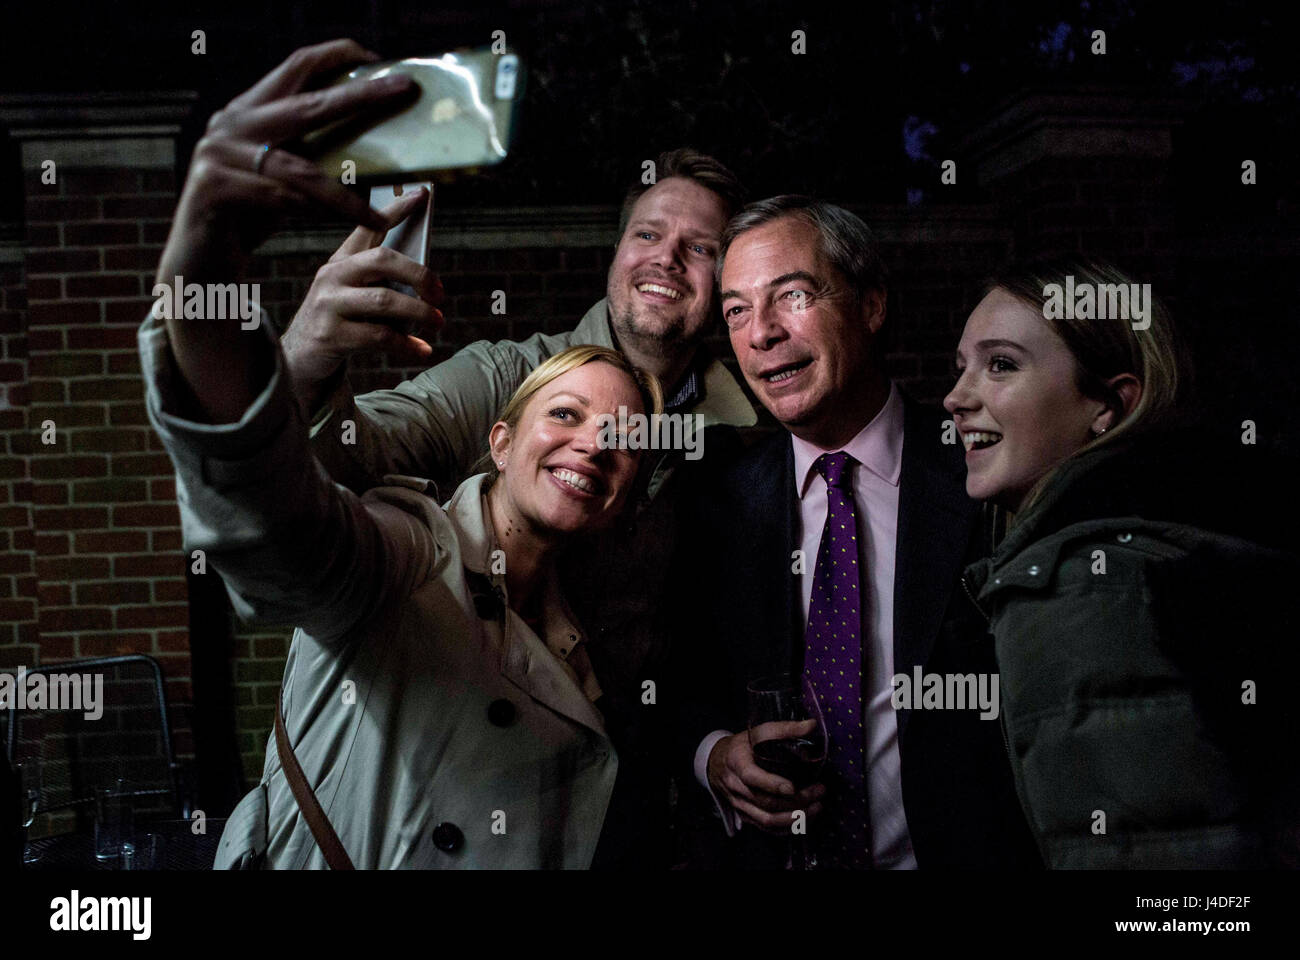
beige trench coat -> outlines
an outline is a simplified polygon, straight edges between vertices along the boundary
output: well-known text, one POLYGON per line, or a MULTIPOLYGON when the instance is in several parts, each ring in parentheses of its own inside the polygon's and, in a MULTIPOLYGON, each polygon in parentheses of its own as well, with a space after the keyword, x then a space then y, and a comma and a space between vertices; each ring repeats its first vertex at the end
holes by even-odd
MULTIPOLYGON (((287 731, 308 780, 357 868, 586 868, 591 863, 619 764, 597 709, 542 639, 503 603, 505 586, 490 576, 493 545, 484 500, 484 474, 465 481, 444 509, 422 492, 423 482, 400 477, 360 498, 330 482, 308 451, 306 426, 290 396, 282 354, 272 336, 276 372, 238 424, 209 425, 185 419, 165 327, 150 317, 139 332, 149 414, 175 464, 186 551, 201 549, 226 583, 238 614, 252 622, 297 623, 281 691, 287 731)), ((325 862, 288 787, 271 739, 261 782, 234 810, 222 838, 217 867, 320 868, 325 862)), ((542 632, 585 641, 552 576, 546 588, 542 632)))

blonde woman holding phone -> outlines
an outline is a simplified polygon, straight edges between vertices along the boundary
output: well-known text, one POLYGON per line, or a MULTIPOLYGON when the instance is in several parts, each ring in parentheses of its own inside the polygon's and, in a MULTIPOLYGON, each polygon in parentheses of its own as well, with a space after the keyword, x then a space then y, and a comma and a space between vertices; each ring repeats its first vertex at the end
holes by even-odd
MULTIPOLYGON (((527 377, 490 431, 490 471, 467 480, 441 507, 418 478, 394 477, 360 497, 331 482, 309 451, 307 429, 286 375, 283 352, 265 322, 250 331, 235 320, 161 318, 151 314, 139 336, 150 418, 175 464, 186 551, 200 549, 225 581, 239 615, 259 623, 296 625, 262 782, 235 808, 222 839, 218 867, 317 868, 586 868, 591 862, 619 763, 595 703, 601 692, 586 653, 586 639, 560 591, 554 559, 576 536, 615 521, 632 490, 640 453, 600 442, 603 414, 661 411, 659 384, 612 349, 581 345, 555 355, 527 377)), ((378 234, 397 214, 376 212, 287 149, 273 147, 332 120, 381 108, 405 89, 376 81, 302 93, 311 83, 349 63, 374 57, 348 40, 301 50, 214 118, 195 155, 158 273, 161 281, 234 282, 249 254, 287 210, 344 214, 378 234)), ((422 271, 408 278, 422 297, 407 309, 435 322, 436 281, 422 271)))

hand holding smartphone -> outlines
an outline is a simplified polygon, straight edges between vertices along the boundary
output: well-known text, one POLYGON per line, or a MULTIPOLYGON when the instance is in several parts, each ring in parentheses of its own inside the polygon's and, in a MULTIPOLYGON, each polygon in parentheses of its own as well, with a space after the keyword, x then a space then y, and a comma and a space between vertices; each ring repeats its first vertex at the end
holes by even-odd
MULTIPOLYGON (((428 267, 434 187, 431 182, 398 184, 371 187, 369 201, 372 208, 381 209, 389 205, 396 198, 423 187, 428 192, 426 202, 387 232, 381 246, 395 250, 423 266, 428 267)), ((409 296, 418 297, 418 292, 407 284, 396 281, 383 281, 383 285, 409 296)))
POLYGON ((426 179, 439 172, 499 164, 507 155, 516 130, 523 87, 523 67, 517 55, 508 52, 496 53, 486 48, 432 57, 363 64, 348 71, 337 83, 401 74, 410 76, 419 86, 419 95, 376 124, 373 118, 359 118, 330 125, 303 137, 303 149, 333 178, 351 172, 362 185, 426 179))

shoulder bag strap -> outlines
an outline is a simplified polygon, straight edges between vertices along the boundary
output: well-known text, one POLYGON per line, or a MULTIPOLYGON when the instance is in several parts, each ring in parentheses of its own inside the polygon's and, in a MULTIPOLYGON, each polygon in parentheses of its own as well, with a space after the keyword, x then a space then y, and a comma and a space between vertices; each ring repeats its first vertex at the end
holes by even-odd
POLYGON ((275 720, 275 735, 278 755, 287 780, 299 807, 328 865, 335 870, 355 870, 354 866, 306 779, 290 744, 284 724, 280 701, 278 696, 275 720))

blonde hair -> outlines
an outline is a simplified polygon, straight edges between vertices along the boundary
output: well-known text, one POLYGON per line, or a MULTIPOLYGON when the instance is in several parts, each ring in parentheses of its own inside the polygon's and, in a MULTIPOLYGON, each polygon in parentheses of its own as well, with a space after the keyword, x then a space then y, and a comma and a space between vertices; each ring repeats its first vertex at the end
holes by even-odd
POLYGON ((1066 276, 1073 276, 1075 287, 1086 282, 1098 289, 1103 285, 1132 284, 1132 278, 1111 263, 1074 256, 1039 259, 1012 266, 990 279, 985 292, 1000 288, 1033 308, 1065 343, 1074 360, 1077 387, 1084 396, 1104 402, 1116 415, 1113 424, 1047 473, 1034 485, 1017 514, 1036 500, 1060 468, 1084 452, 1170 425, 1190 391, 1192 371, 1186 348, 1176 334, 1170 314, 1160 299, 1151 297, 1149 327, 1136 331, 1127 317, 1091 318, 1045 316, 1046 288, 1051 284, 1064 285, 1066 276), (1122 400, 1106 381, 1125 372, 1137 378, 1142 387, 1140 399, 1132 411, 1126 413, 1122 400))
POLYGON ((635 366, 621 353, 613 349, 596 345, 575 345, 550 357, 533 370, 521 383, 498 418, 513 429, 517 424, 529 400, 546 385, 569 371, 592 362, 605 362, 628 374, 636 384, 647 413, 661 413, 663 408, 662 389, 656 376, 635 366))
MULTIPOLYGON (((513 433, 528 403, 543 387, 569 371, 592 362, 605 362, 626 373, 635 383, 647 414, 660 414, 663 409, 663 395, 661 386, 656 376, 634 365, 621 353, 608 347, 586 344, 572 346, 548 358, 526 376, 515 391, 498 418, 508 426, 513 433)), ((492 460, 490 450, 480 462, 492 460)))

